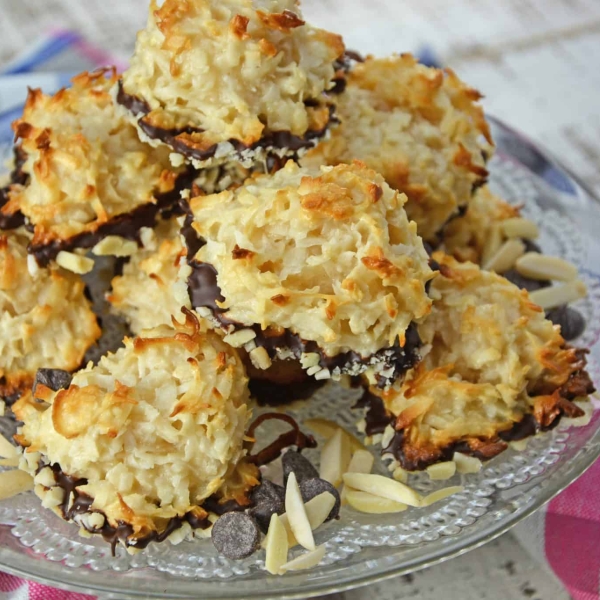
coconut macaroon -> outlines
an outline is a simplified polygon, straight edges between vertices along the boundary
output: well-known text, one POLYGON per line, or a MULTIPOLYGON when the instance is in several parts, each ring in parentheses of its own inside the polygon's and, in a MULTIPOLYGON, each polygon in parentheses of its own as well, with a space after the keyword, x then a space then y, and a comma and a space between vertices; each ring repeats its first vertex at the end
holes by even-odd
POLYGON ((129 68, 123 75, 117 98, 136 123, 143 139, 156 146, 164 144, 173 150, 175 161, 191 160, 198 168, 230 161, 242 161, 247 167, 269 156, 293 156, 314 145, 317 139, 325 135, 332 120, 332 105, 324 93, 335 85, 336 61, 344 54, 344 45, 340 36, 313 27, 302 20, 297 0, 274 0, 267 2, 252 0, 165 0, 161 7, 152 0, 147 28, 138 34, 136 49, 129 68))
POLYGON ((488 186, 484 186, 476 192, 464 215, 451 220, 443 230, 442 241, 444 251, 462 262, 472 262, 480 265, 488 260, 501 245, 504 237, 502 233, 502 224, 510 219, 520 219, 520 210, 516 207, 512 206, 491 192, 488 186))
POLYGON ((391 453, 406 470, 420 470, 434 463, 452 460, 454 452, 473 455, 480 459, 488 459, 507 449, 507 442, 519 440, 556 426, 562 416, 579 417, 584 413, 572 400, 586 398, 595 389, 585 369, 585 352, 567 346, 557 327, 545 319, 542 309, 532 303, 527 293, 495 273, 483 271, 471 263, 461 263, 441 253, 434 253, 434 259, 440 263, 441 275, 433 281, 431 292, 434 302, 431 314, 418 328, 425 348, 422 362, 408 374, 403 382, 384 392, 372 388, 371 393, 382 399, 395 431, 393 437, 386 436, 384 452, 391 453))
POLYGON ((153 226, 157 212, 177 201, 184 178, 170 166, 168 151, 164 148, 154 149, 141 142, 134 127, 118 113, 110 91, 118 79, 114 70, 102 70, 74 77, 72 88, 62 90, 53 96, 44 95, 40 89, 30 91, 22 117, 13 124, 19 151, 24 156, 20 171, 27 178, 24 183, 11 186, 9 201, 2 209, 4 216, 22 212, 35 229, 30 250, 44 266, 62 250, 91 247, 108 234, 132 239, 142 226, 153 226))
POLYGON ((85 296, 84 282, 76 275, 56 267, 40 270, 27 254, 27 247, 31 236, 23 229, 0 232, 0 397, 14 396, 31 387, 37 370, 43 367, 72 371, 80 366, 86 352, 96 341, 101 333, 89 302, 85 296))
POLYGON ((411 219, 417 221, 419 234, 427 241, 434 242, 438 233, 459 207, 467 206, 474 188, 487 179, 486 160, 492 155, 493 147, 490 131, 478 100, 482 97, 477 91, 469 88, 449 69, 444 71, 420 65, 410 54, 380 59, 370 58, 355 65, 348 75, 346 90, 337 99, 337 114, 342 123, 332 131, 331 138, 312 150, 303 160, 304 164, 335 164, 359 159, 383 175, 390 186, 406 194, 408 199, 405 209, 411 219))
POLYGON ((421 239, 403 209, 407 197, 391 189, 380 175, 360 163, 309 169, 290 162, 276 174, 256 176, 236 190, 192 199, 185 235, 188 247, 188 264, 180 274, 188 280, 192 306, 228 333, 226 342, 246 348, 256 368, 268 369, 273 359, 300 359, 302 366, 318 379, 336 378, 343 373, 358 374, 368 369, 376 372, 378 379, 384 386, 416 362, 419 342, 414 323, 428 314, 431 304, 425 286, 433 276, 421 239))
MULTIPOLYGON (((14 411, 23 424, 15 438, 25 449, 20 467, 35 476, 35 491, 44 505, 66 520, 74 521, 90 533, 99 533, 114 543, 120 542, 127 547, 142 548, 152 541, 181 541, 195 529, 211 526, 202 504, 223 486, 244 456, 244 434, 249 417, 247 380, 238 353, 226 345, 214 332, 206 331, 189 311, 184 322, 147 331, 137 338, 125 340, 125 347, 76 373, 69 387, 56 392, 40 384, 15 404, 14 411)), ((246 489, 257 484, 255 467, 253 474, 247 469, 246 489)))
MULTIPOLYGON (((143 248, 134 254, 124 266, 122 274, 115 277, 112 281, 112 288, 107 298, 113 308, 113 312, 124 317, 128 323, 133 333, 138 334, 143 330, 172 323, 172 317, 181 314, 182 302, 173 291, 178 280, 179 260, 185 253, 180 235, 181 224, 179 218, 172 218, 161 222, 143 248)), ((189 300, 184 296, 184 306, 189 307, 189 300)))

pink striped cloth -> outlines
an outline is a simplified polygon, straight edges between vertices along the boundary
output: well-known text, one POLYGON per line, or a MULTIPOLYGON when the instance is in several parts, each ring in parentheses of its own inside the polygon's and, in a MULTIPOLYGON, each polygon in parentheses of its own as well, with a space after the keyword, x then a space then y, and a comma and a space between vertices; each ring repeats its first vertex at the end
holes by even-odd
MULTIPOLYGON (((583 476, 541 510, 515 529, 517 536, 534 555, 552 569, 574 600, 600 600, 600 503, 594 501, 600 489, 600 461, 583 476)), ((91 596, 59 590, 0 573, 0 600, 95 600, 91 596)))

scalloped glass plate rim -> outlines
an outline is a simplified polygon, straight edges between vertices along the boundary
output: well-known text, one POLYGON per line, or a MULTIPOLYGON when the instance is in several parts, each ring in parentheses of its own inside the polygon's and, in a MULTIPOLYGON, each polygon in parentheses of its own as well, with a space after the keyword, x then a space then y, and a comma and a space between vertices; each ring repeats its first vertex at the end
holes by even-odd
MULTIPOLYGON (((588 427, 596 429, 578 450, 574 460, 564 462, 546 478, 543 474, 511 489, 525 492, 528 487, 535 488, 526 503, 482 528, 468 526, 459 535, 443 537, 425 544, 427 552, 408 559, 401 555, 403 548, 370 548, 379 554, 376 560, 366 560, 350 569, 341 561, 328 566, 325 573, 314 570, 287 575, 279 578, 264 577, 261 587, 247 586, 241 594, 228 595, 227 588, 251 582, 244 577, 220 582, 183 578, 145 568, 115 574, 119 581, 118 585, 109 573, 88 568, 71 568, 39 558, 28 559, 29 550, 11 535, 9 525, 0 525, 0 538, 10 537, 16 548, 0 546, 0 567, 7 573, 59 588, 116 599, 141 598, 187 599, 198 597, 223 599, 258 598, 297 599, 334 593, 359 587, 426 568, 478 548, 503 534, 551 500, 585 472, 600 455, 600 419, 596 418, 588 427), (151 572, 158 577, 144 577, 151 572)), ((519 142, 560 172, 578 195, 582 193, 598 204, 594 194, 555 158, 497 119, 490 118, 495 130, 506 137, 518 138, 519 142)), ((516 160, 523 166, 527 166, 520 157, 516 160)))

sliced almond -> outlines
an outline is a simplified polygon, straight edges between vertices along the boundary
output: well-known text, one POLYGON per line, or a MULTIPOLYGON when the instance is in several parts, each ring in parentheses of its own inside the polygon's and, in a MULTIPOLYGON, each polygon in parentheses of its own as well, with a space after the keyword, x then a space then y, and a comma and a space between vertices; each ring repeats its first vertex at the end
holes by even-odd
POLYGON ((461 474, 470 474, 477 473, 481 470, 482 466, 482 462, 475 457, 470 456, 461 453, 455 452, 453 456, 453 459, 456 465, 456 470, 461 474))
POLYGON ((407 483, 408 481, 408 472, 401 467, 396 467, 393 472, 392 475, 393 479, 402 483, 407 483))
POLYGON ((266 370, 270 368, 272 364, 272 362, 265 348, 261 346, 256 348, 250 352, 249 356, 254 367, 261 370, 266 370))
POLYGON ((64 251, 60 251, 57 256, 56 259, 57 264, 65 269, 78 274, 86 274, 92 271, 94 266, 94 262, 92 259, 72 253, 64 251))
POLYGON ((447 480, 454 476, 456 472, 457 467, 455 462, 450 461, 434 464, 429 466, 426 470, 431 480, 447 480))
POLYGON ((465 489, 461 486, 452 486, 454 487, 449 487, 438 490, 422 498, 421 505, 422 507, 426 507, 431 505, 448 497, 461 492, 465 489))
POLYGON ((6 404, 4 400, 0 400, 0 417, 5 416, 6 404))
POLYGON ((7 467, 18 467, 20 462, 20 458, 18 457, 14 457, 16 458, 4 458, 0 459, 0 466, 7 467))
POLYGON ((34 486, 33 479, 29 474, 19 470, 13 470, 9 471, 0 472, 0 500, 8 499, 18 494, 31 490, 34 486))
POLYGON ((594 411, 594 407, 592 403, 587 399, 579 399, 574 401, 575 404, 585 412, 583 416, 574 418, 566 420, 565 424, 570 427, 582 427, 586 426, 590 423, 593 416, 594 411))
MULTIPOLYGON (((367 474, 371 472, 374 462, 374 457, 368 450, 358 450, 353 455, 346 472, 361 473, 367 474)), ((347 487, 345 485, 341 493, 341 500, 342 504, 345 504, 347 487)))
POLYGON ((315 550, 315 545, 312 530, 306 511, 297 481, 295 473, 293 471, 288 477, 286 486, 285 503, 286 513, 291 530, 299 544, 309 550, 315 550))
POLYGON ((363 491, 381 497, 390 499, 400 503, 415 507, 420 506, 421 500, 421 496, 413 489, 402 483, 380 475, 372 474, 346 473, 343 477, 344 483, 355 490, 363 491))
POLYGON ((329 482, 335 487, 341 484, 343 475, 347 469, 351 459, 351 454, 349 440, 342 429, 338 429, 328 441, 324 445, 321 453, 320 462, 320 477, 329 482))
POLYGON ((517 239, 510 239, 505 242, 498 250, 487 262, 483 264, 483 268, 486 270, 494 271, 498 273, 502 273, 508 270, 514 266, 517 259, 524 254, 526 248, 523 242, 517 239))
POLYGON ((531 279, 542 280, 572 281, 576 279, 578 275, 578 270, 576 266, 565 260, 552 256, 548 256, 533 252, 529 252, 520 257, 515 264, 516 270, 522 275, 531 279))
POLYGON ((302 554, 294 559, 293 559, 280 567, 281 572, 284 573, 288 571, 296 571, 308 569, 317 566, 325 556, 326 550, 326 546, 324 545, 319 546, 312 551, 302 554))
POLYGON ((280 574, 282 566, 287 563, 288 548, 287 533, 277 514, 272 514, 266 540, 266 548, 265 567, 268 572, 275 575, 280 574))
POLYGON ((408 508, 406 504, 371 494, 366 492, 346 488, 346 499, 349 505, 360 512, 372 514, 381 514, 402 512, 408 508))
POLYGON ((351 449, 354 453, 358 450, 367 450, 364 444, 359 441, 356 437, 346 430, 342 428, 334 422, 329 420, 318 418, 304 420, 304 423, 307 427, 319 435, 326 439, 331 438, 336 431, 341 429, 349 439, 351 449))
POLYGON ((98 256, 109 256, 124 257, 131 256, 138 251, 138 244, 134 241, 123 238, 119 236, 109 235, 96 244, 92 249, 92 253, 98 256))
POLYGON ((224 342, 234 347, 238 348, 243 346, 256 338, 256 332, 249 328, 236 331, 226 336, 223 339, 224 342))
POLYGON ((514 218, 506 219, 499 225, 504 235, 509 238, 535 239, 539 237, 539 228, 533 221, 520 217, 516 217, 514 218))
POLYGON ((19 454, 16 447, 12 444, 4 437, 0 434, 0 457, 7 458, 11 459, 19 456, 19 454))
POLYGON ((587 286, 580 280, 577 280, 558 286, 549 287, 534 291, 529 294, 530 299, 533 303, 538 305, 545 310, 573 302, 586 297, 587 293, 587 286))
POLYGON ((527 448, 529 441, 527 438, 521 440, 517 440, 509 442, 509 446, 516 451, 521 452, 525 451, 527 448))

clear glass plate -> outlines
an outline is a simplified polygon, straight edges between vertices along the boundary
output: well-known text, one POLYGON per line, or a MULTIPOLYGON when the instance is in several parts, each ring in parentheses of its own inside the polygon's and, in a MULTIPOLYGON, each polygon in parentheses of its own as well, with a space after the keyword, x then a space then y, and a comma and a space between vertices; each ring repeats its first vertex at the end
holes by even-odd
MULTIPOLYGON (((316 543, 327 543, 327 553, 322 565, 309 571, 274 578, 262 570, 263 553, 237 563, 217 556, 209 540, 198 540, 175 546, 159 543, 132 557, 122 550, 112 559, 109 546, 101 541, 79 538, 76 527, 65 523, 44 509, 32 493, 0 502, 0 570, 55 586, 95 594, 105 598, 301 598, 336 592, 423 568, 478 547, 503 533, 551 499, 585 471, 600 454, 600 410, 587 427, 569 428, 566 421, 553 432, 532 439, 524 452, 510 450, 486 464, 479 475, 456 476, 448 482, 432 484, 425 475, 411 478, 411 485, 424 492, 448 485, 464 485, 464 492, 423 510, 411 510, 395 515, 371 516, 344 509, 341 519, 319 529, 316 543)), ((539 224, 542 234, 540 240, 544 252, 567 258, 577 264, 589 288, 589 297, 576 306, 586 317, 587 330, 575 344, 591 348, 589 369, 594 380, 600 383, 600 272, 595 272, 594 265, 600 264, 600 242, 594 232, 600 231, 600 205, 561 165, 519 134, 494 120, 492 124, 499 151, 491 166, 493 188, 509 201, 524 207, 524 213, 539 224)), ((360 415, 349 410, 355 393, 330 384, 309 402, 295 405, 292 411, 299 420, 309 417, 335 415, 351 431, 360 415)), ((0 418, 0 429, 9 425, 0 418)), ((318 452, 309 456, 316 461, 318 452)))

